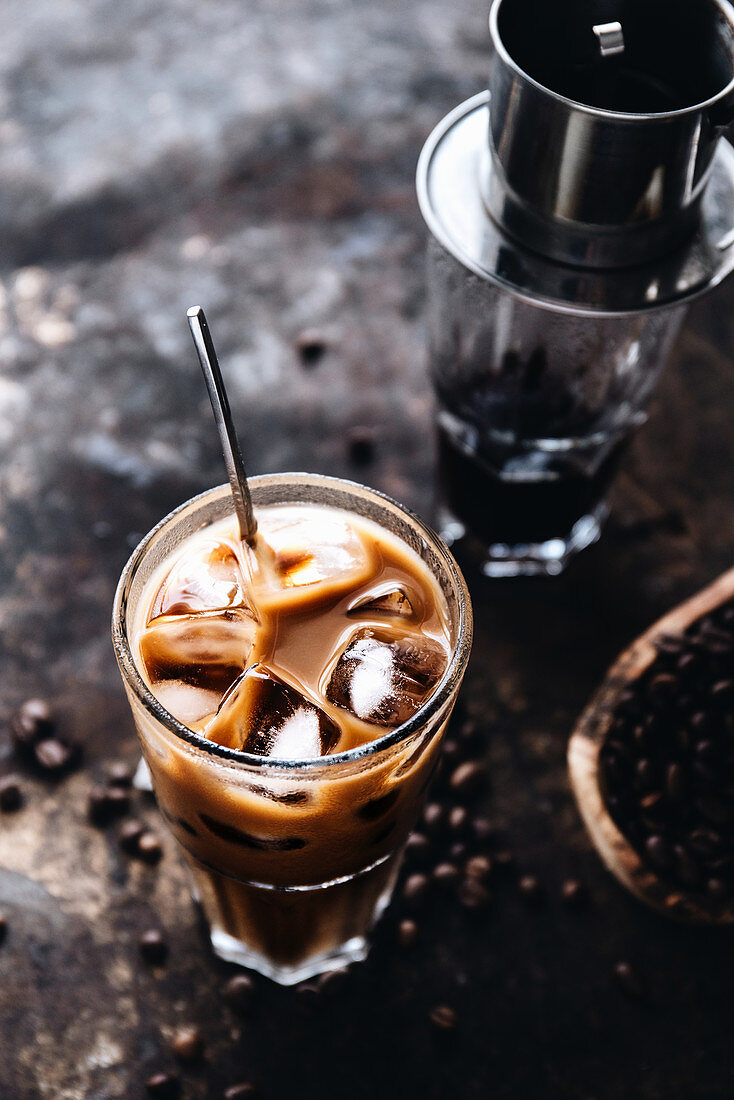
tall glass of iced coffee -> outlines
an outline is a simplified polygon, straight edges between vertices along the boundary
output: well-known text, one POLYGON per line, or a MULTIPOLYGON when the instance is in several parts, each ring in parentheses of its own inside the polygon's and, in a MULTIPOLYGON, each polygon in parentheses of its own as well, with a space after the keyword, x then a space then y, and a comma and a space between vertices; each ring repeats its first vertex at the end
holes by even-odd
POLYGON ((382 494, 348 482, 303 473, 256 477, 249 483, 265 553, 256 554, 239 538, 229 486, 205 492, 166 517, 139 545, 122 574, 114 605, 112 638, 161 811, 184 851, 217 953, 288 985, 365 956, 369 931, 390 899, 405 842, 417 818, 439 756, 441 739, 469 657, 472 629, 469 595, 456 563, 441 540, 417 518, 382 494))

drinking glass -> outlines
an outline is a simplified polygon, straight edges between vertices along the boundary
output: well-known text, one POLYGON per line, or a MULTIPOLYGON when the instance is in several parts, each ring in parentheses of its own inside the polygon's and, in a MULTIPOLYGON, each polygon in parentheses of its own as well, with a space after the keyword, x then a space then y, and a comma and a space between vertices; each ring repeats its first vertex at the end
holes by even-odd
POLYGON ((472 610, 464 579, 447 547, 421 520, 382 494, 346 481, 306 474, 282 474, 252 478, 250 484, 254 507, 306 503, 336 508, 370 519, 414 549, 437 580, 446 602, 452 650, 447 668, 431 696, 409 721, 352 750, 314 759, 279 761, 224 747, 187 728, 166 711, 147 686, 136 663, 133 632, 150 578, 195 532, 232 514, 231 489, 223 485, 189 501, 161 521, 140 543, 122 573, 114 602, 112 639, 160 810, 180 845, 193 876, 194 895, 204 909, 215 954, 288 985, 366 957, 370 930, 390 900, 408 835, 415 825, 440 754, 441 740, 464 673, 471 646, 472 610))

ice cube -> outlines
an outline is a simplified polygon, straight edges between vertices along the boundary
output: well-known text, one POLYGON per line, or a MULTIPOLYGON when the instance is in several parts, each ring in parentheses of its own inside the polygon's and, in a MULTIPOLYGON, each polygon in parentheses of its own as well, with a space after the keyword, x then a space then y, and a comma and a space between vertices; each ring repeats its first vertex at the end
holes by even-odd
POLYGON ((364 628, 353 634, 333 669, 326 690, 327 699, 365 721, 390 728, 405 722, 416 712, 428 697, 446 668, 447 658, 444 648, 436 641, 423 635, 395 634, 390 631, 364 628))
POLYGON ((221 700, 221 691, 213 691, 186 683, 180 680, 157 681, 155 688, 155 694, 157 699, 168 712, 185 725, 196 729, 202 721, 214 715, 221 700))
POLYGON ((152 618, 164 615, 178 615, 247 605, 246 591, 239 563, 232 547, 226 543, 212 538, 199 543, 176 562, 166 577, 157 595, 151 611, 152 618))
POLYGON ((340 738, 340 729, 327 715, 298 691, 262 664, 254 664, 242 674, 223 699, 217 714, 205 730, 206 736, 220 743, 254 754, 287 760, 315 758, 326 754, 334 748, 340 738))
POLYGON ((161 616, 151 621, 140 637, 140 654, 152 684, 171 680, 220 693, 228 688, 244 669, 251 654, 257 624, 251 614, 242 607, 224 611, 209 611, 177 616, 161 616))
POLYGON ((296 508, 280 510, 277 517, 262 516, 263 536, 274 553, 276 574, 282 588, 297 588, 325 581, 343 582, 350 586, 369 576, 371 561, 368 550, 353 527, 344 519, 325 510, 313 515, 305 515, 296 508))
POLYGON ((404 587, 386 584, 359 598, 350 606, 348 612, 349 616, 362 615, 375 615, 379 617, 410 619, 415 619, 415 610, 408 594, 404 587))

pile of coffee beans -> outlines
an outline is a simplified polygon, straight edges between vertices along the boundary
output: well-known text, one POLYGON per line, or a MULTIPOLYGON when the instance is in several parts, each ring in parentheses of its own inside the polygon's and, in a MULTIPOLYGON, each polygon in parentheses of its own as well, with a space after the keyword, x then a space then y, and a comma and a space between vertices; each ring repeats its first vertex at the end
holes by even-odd
POLYGON ((622 693, 600 755, 602 795, 613 820, 646 865, 663 880, 715 907, 734 901, 734 603, 730 602, 691 625, 683 634, 661 636, 656 643, 657 656, 645 673, 622 693))

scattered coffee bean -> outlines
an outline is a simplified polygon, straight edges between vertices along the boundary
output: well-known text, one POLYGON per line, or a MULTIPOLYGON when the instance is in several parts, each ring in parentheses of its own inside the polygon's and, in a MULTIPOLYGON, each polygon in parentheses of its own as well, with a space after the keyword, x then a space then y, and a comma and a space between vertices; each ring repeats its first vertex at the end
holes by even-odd
POLYGON ((255 1085, 250 1082, 242 1082, 242 1083, 231 1086, 226 1089, 223 1095, 224 1100, 254 1100, 257 1095, 257 1090, 255 1085))
POLYGON ((457 863, 461 863, 466 855, 467 849, 466 844, 461 841, 455 841, 450 847, 449 852, 451 860, 457 863))
POLYGON ((7 934, 8 926, 7 918, 0 912, 0 947, 6 938, 7 934))
POLYGON ((415 921, 409 919, 405 919, 399 922, 398 931, 398 939, 401 946, 407 948, 413 945, 417 939, 418 931, 418 926, 415 921))
POLYGON ((537 877, 533 875, 526 875, 521 877, 518 883, 518 887, 522 895, 528 903, 536 904, 542 900, 543 894, 543 889, 541 884, 537 877))
POLYGON ((12 721, 12 733, 14 741, 17 747, 23 749, 30 749, 38 740, 49 735, 53 732, 55 721, 54 714, 50 706, 46 701, 34 698, 26 701, 20 706, 12 721))
POLYGON ((160 966, 164 964, 168 956, 168 946, 160 930, 156 929, 151 929, 144 932, 139 939, 139 947, 140 953, 146 963, 153 966, 160 966))
POLYGON ((185 1063, 194 1062, 200 1058, 203 1050, 203 1038, 197 1026, 188 1026, 179 1029, 175 1034, 171 1044, 172 1052, 178 1060, 185 1063))
POLYGON ((23 795, 21 786, 18 777, 14 775, 0 777, 0 810, 4 812, 14 812, 20 809, 23 804, 23 795))
POLYGON ((430 803, 424 808, 423 815, 423 821, 425 829, 430 833, 434 833, 438 831, 443 821, 444 815, 443 807, 438 803, 430 803))
POLYGON ((630 963, 622 961, 614 965, 614 975, 619 986, 628 996, 638 999, 644 995, 644 988, 639 976, 630 963))
POLYGON ((296 349, 304 366, 313 368, 321 360, 328 346, 322 333, 314 329, 307 329, 299 334, 295 342, 296 349))
POLYGON ((448 739, 443 743, 442 750, 443 760, 449 763, 454 762, 461 754, 461 749, 459 744, 456 740, 448 739))
POLYGON ((345 967, 341 967, 322 974, 317 981, 319 989, 322 993, 329 996, 333 996, 337 995, 345 988, 349 981, 349 970, 345 967))
POLYGON ((133 819, 129 819, 121 824, 118 837, 120 846, 125 853, 129 855, 134 856, 138 854, 138 847, 140 839, 146 831, 145 827, 140 821, 133 819))
POLYGON ((301 982, 296 989, 299 1003, 305 1008, 310 1008, 321 1002, 321 990, 319 986, 316 982, 301 982))
POLYGON ((130 799, 129 794, 121 788, 110 788, 94 787, 90 794, 88 806, 88 815, 91 823, 98 826, 105 826, 114 819, 124 814, 129 809, 130 799))
POLYGON ((353 464, 362 466, 370 464, 374 460, 376 445, 376 433, 371 427, 357 426, 349 430, 347 434, 348 458, 353 464))
POLYGON ((225 999, 230 1006, 239 1012, 245 1012, 251 1008, 255 999, 256 990, 252 978, 244 974, 238 974, 229 979, 224 987, 223 994, 225 999))
POLYGON ((406 852, 409 857, 417 862, 422 862, 427 858, 431 850, 431 845, 424 833, 414 832, 409 835, 406 847, 406 852))
POLYGON ((482 855, 476 855, 467 860, 464 869, 466 875, 471 878, 475 878, 481 881, 488 879, 492 870, 492 861, 488 856, 482 855))
POLYGON ((474 877, 466 877, 462 881, 459 887, 458 896, 460 904, 465 908, 471 910, 482 910, 490 903, 490 896, 489 892, 478 878, 474 877))
POLYGON ((403 887, 403 896, 407 903, 415 903, 422 901, 426 894, 429 884, 429 879, 425 874, 419 873, 415 873, 408 876, 403 887))
POLYGON ((586 893, 581 883, 575 879, 566 879, 563 883, 561 889, 561 895, 563 902, 572 907, 581 907, 587 900, 586 893))
POLYGON ((110 767, 108 771, 108 786, 113 787, 122 787, 127 788, 131 787, 133 775, 131 769, 123 762, 115 762, 110 767))
POLYGON ((146 1082, 146 1089, 149 1095, 160 1100, 178 1100, 180 1093, 180 1084, 178 1076, 174 1074, 159 1073, 150 1077, 146 1082))
POLYGON ((146 830, 139 836, 135 853, 138 859, 152 865, 160 861, 163 854, 163 850, 160 841, 156 835, 150 831, 146 830))
POLYGON ((458 1017, 456 1011, 451 1007, 447 1005, 438 1005, 431 1009, 429 1016, 431 1023, 438 1029, 444 1031, 452 1030, 456 1028, 458 1021, 458 1017))
POLYGON ((50 775, 57 775, 69 768, 73 761, 76 752, 72 747, 56 738, 48 737, 36 742, 33 751, 35 761, 42 770, 50 775))
POLYGON ((450 830, 455 833, 461 833, 465 828, 468 821, 468 813, 464 806, 456 806, 451 809, 448 818, 448 825, 450 830))
POLYGON ((468 761, 458 766, 452 774, 449 781, 451 789, 460 795, 470 795, 476 793, 483 785, 485 778, 485 771, 483 765, 476 761, 468 761))
POLYGON ((464 743, 472 743, 476 741, 478 733, 478 727, 477 722, 472 719, 465 719, 462 723, 459 729, 459 736, 464 743))
POLYGON ((494 835, 494 830, 489 820, 484 817, 474 817, 471 822, 471 829, 477 841, 483 844, 492 839, 494 835))
POLYGON ((450 886, 457 882, 459 878, 459 870, 454 864, 447 862, 443 862, 436 865, 433 871, 433 878, 439 885, 446 886, 450 886))

